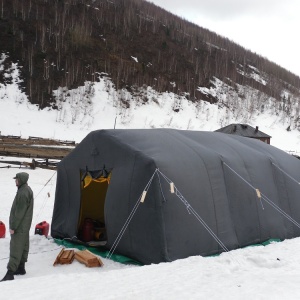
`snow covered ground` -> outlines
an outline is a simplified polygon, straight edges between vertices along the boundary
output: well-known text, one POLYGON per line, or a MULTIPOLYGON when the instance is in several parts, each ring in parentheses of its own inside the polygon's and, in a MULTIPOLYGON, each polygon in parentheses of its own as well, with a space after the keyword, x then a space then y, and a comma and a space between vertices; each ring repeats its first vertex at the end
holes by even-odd
MULTIPOLYGON (((300 299, 300 238, 293 239, 278 243, 273 243, 267 246, 259 246, 240 249, 214 257, 205 258, 198 256, 172 262, 143 266, 125 265, 103 258, 104 266, 100 268, 88 268, 76 261, 69 265, 62 265, 52 266, 61 248, 50 238, 34 234, 35 224, 45 220, 51 224, 56 178, 55 171, 39 169, 34 170, 23 168, 1 168, 0 173, 1 190, 0 213, 0 220, 7 224, 10 209, 16 190, 13 178, 17 172, 25 171, 30 174, 29 183, 35 193, 35 203, 33 221, 30 238, 31 242, 29 260, 26 266, 27 274, 23 276, 15 276, 15 281, 0 282, 0 299, 21 299, 25 300, 44 299, 170 299, 300 299)), ((0 277, 5 276, 9 253, 9 246, 10 238, 8 233, 5 238, 0 239, 0 277)))

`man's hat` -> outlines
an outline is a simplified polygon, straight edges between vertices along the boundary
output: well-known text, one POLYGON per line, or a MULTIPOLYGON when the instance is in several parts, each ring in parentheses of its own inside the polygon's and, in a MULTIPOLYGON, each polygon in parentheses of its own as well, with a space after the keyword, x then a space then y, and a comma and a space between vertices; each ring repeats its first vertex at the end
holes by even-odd
POLYGON ((17 173, 15 177, 12 178, 15 179, 20 179, 21 176, 27 176, 27 180, 29 178, 29 174, 25 172, 19 172, 21 173, 17 173))

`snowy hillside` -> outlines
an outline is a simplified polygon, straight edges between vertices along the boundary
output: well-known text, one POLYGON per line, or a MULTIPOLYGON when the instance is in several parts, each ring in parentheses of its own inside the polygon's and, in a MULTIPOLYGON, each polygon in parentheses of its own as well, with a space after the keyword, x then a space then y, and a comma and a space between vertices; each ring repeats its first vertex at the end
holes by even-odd
MULTIPOLYGON (((216 97, 220 101, 214 105, 204 101, 195 102, 189 101, 185 95, 180 96, 173 93, 158 93, 150 87, 137 88, 130 93, 126 90, 117 90, 107 75, 99 72, 97 82, 86 82, 84 86, 71 90, 62 87, 57 90, 53 91, 53 107, 41 110, 35 105, 30 104, 26 95, 20 88, 19 68, 17 63, 4 67, 7 55, 2 54, 0 60, 0 70, 6 79, 6 83, 0 83, 0 130, 2 135, 21 135, 22 137, 33 136, 80 141, 92 130, 112 128, 160 128, 164 127, 180 129, 213 131, 232 123, 246 123, 253 126, 259 126, 260 130, 272 136, 271 144, 286 151, 300 152, 300 133, 297 129, 299 110, 298 99, 289 96, 288 91, 282 99, 289 99, 289 107, 284 101, 281 103, 261 92, 246 86, 239 86, 238 90, 234 89, 227 84, 215 78, 210 89, 198 87, 202 93, 216 97), (292 131, 286 131, 289 126, 292 131), (246 98, 240 97, 242 93, 246 98)), ((257 72, 246 76, 255 76, 255 80, 262 83, 267 80, 266 75, 260 77, 257 72)))

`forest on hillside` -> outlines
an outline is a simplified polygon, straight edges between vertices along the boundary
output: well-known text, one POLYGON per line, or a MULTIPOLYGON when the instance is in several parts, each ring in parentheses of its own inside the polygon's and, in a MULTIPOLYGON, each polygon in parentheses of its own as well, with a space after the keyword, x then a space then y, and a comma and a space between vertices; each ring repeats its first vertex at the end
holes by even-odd
MULTIPOLYGON (((87 81, 96 82, 102 76, 109 76, 117 90, 124 89, 133 93, 143 86, 150 86, 159 92, 169 91, 186 97, 192 101, 204 100, 213 103, 218 100, 212 96, 204 93, 198 87, 209 87, 215 77, 233 87, 237 84, 250 86, 278 100, 282 100, 282 90, 287 89, 291 93, 299 97, 300 78, 287 70, 217 34, 174 15, 149 2, 141 0, 0 0, 0 53, 6 53, 5 65, 16 61, 22 68, 22 86, 31 103, 37 104, 42 108, 53 104, 53 90, 63 87, 70 89, 83 85, 87 81), (261 75, 267 74, 268 80, 266 84, 250 76, 244 75, 253 70, 261 75)), ((0 69, 0 82, 4 83, 8 80, 0 69)))

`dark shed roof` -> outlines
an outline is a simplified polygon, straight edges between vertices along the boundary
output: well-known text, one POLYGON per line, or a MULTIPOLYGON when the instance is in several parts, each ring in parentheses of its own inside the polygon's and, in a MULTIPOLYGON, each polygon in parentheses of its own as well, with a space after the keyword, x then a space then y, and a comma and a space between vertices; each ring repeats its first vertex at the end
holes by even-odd
POLYGON ((258 130, 258 126, 255 128, 247 124, 231 124, 229 125, 224 127, 217 130, 215 131, 218 132, 236 135, 253 138, 270 138, 272 137, 263 132, 258 130))

